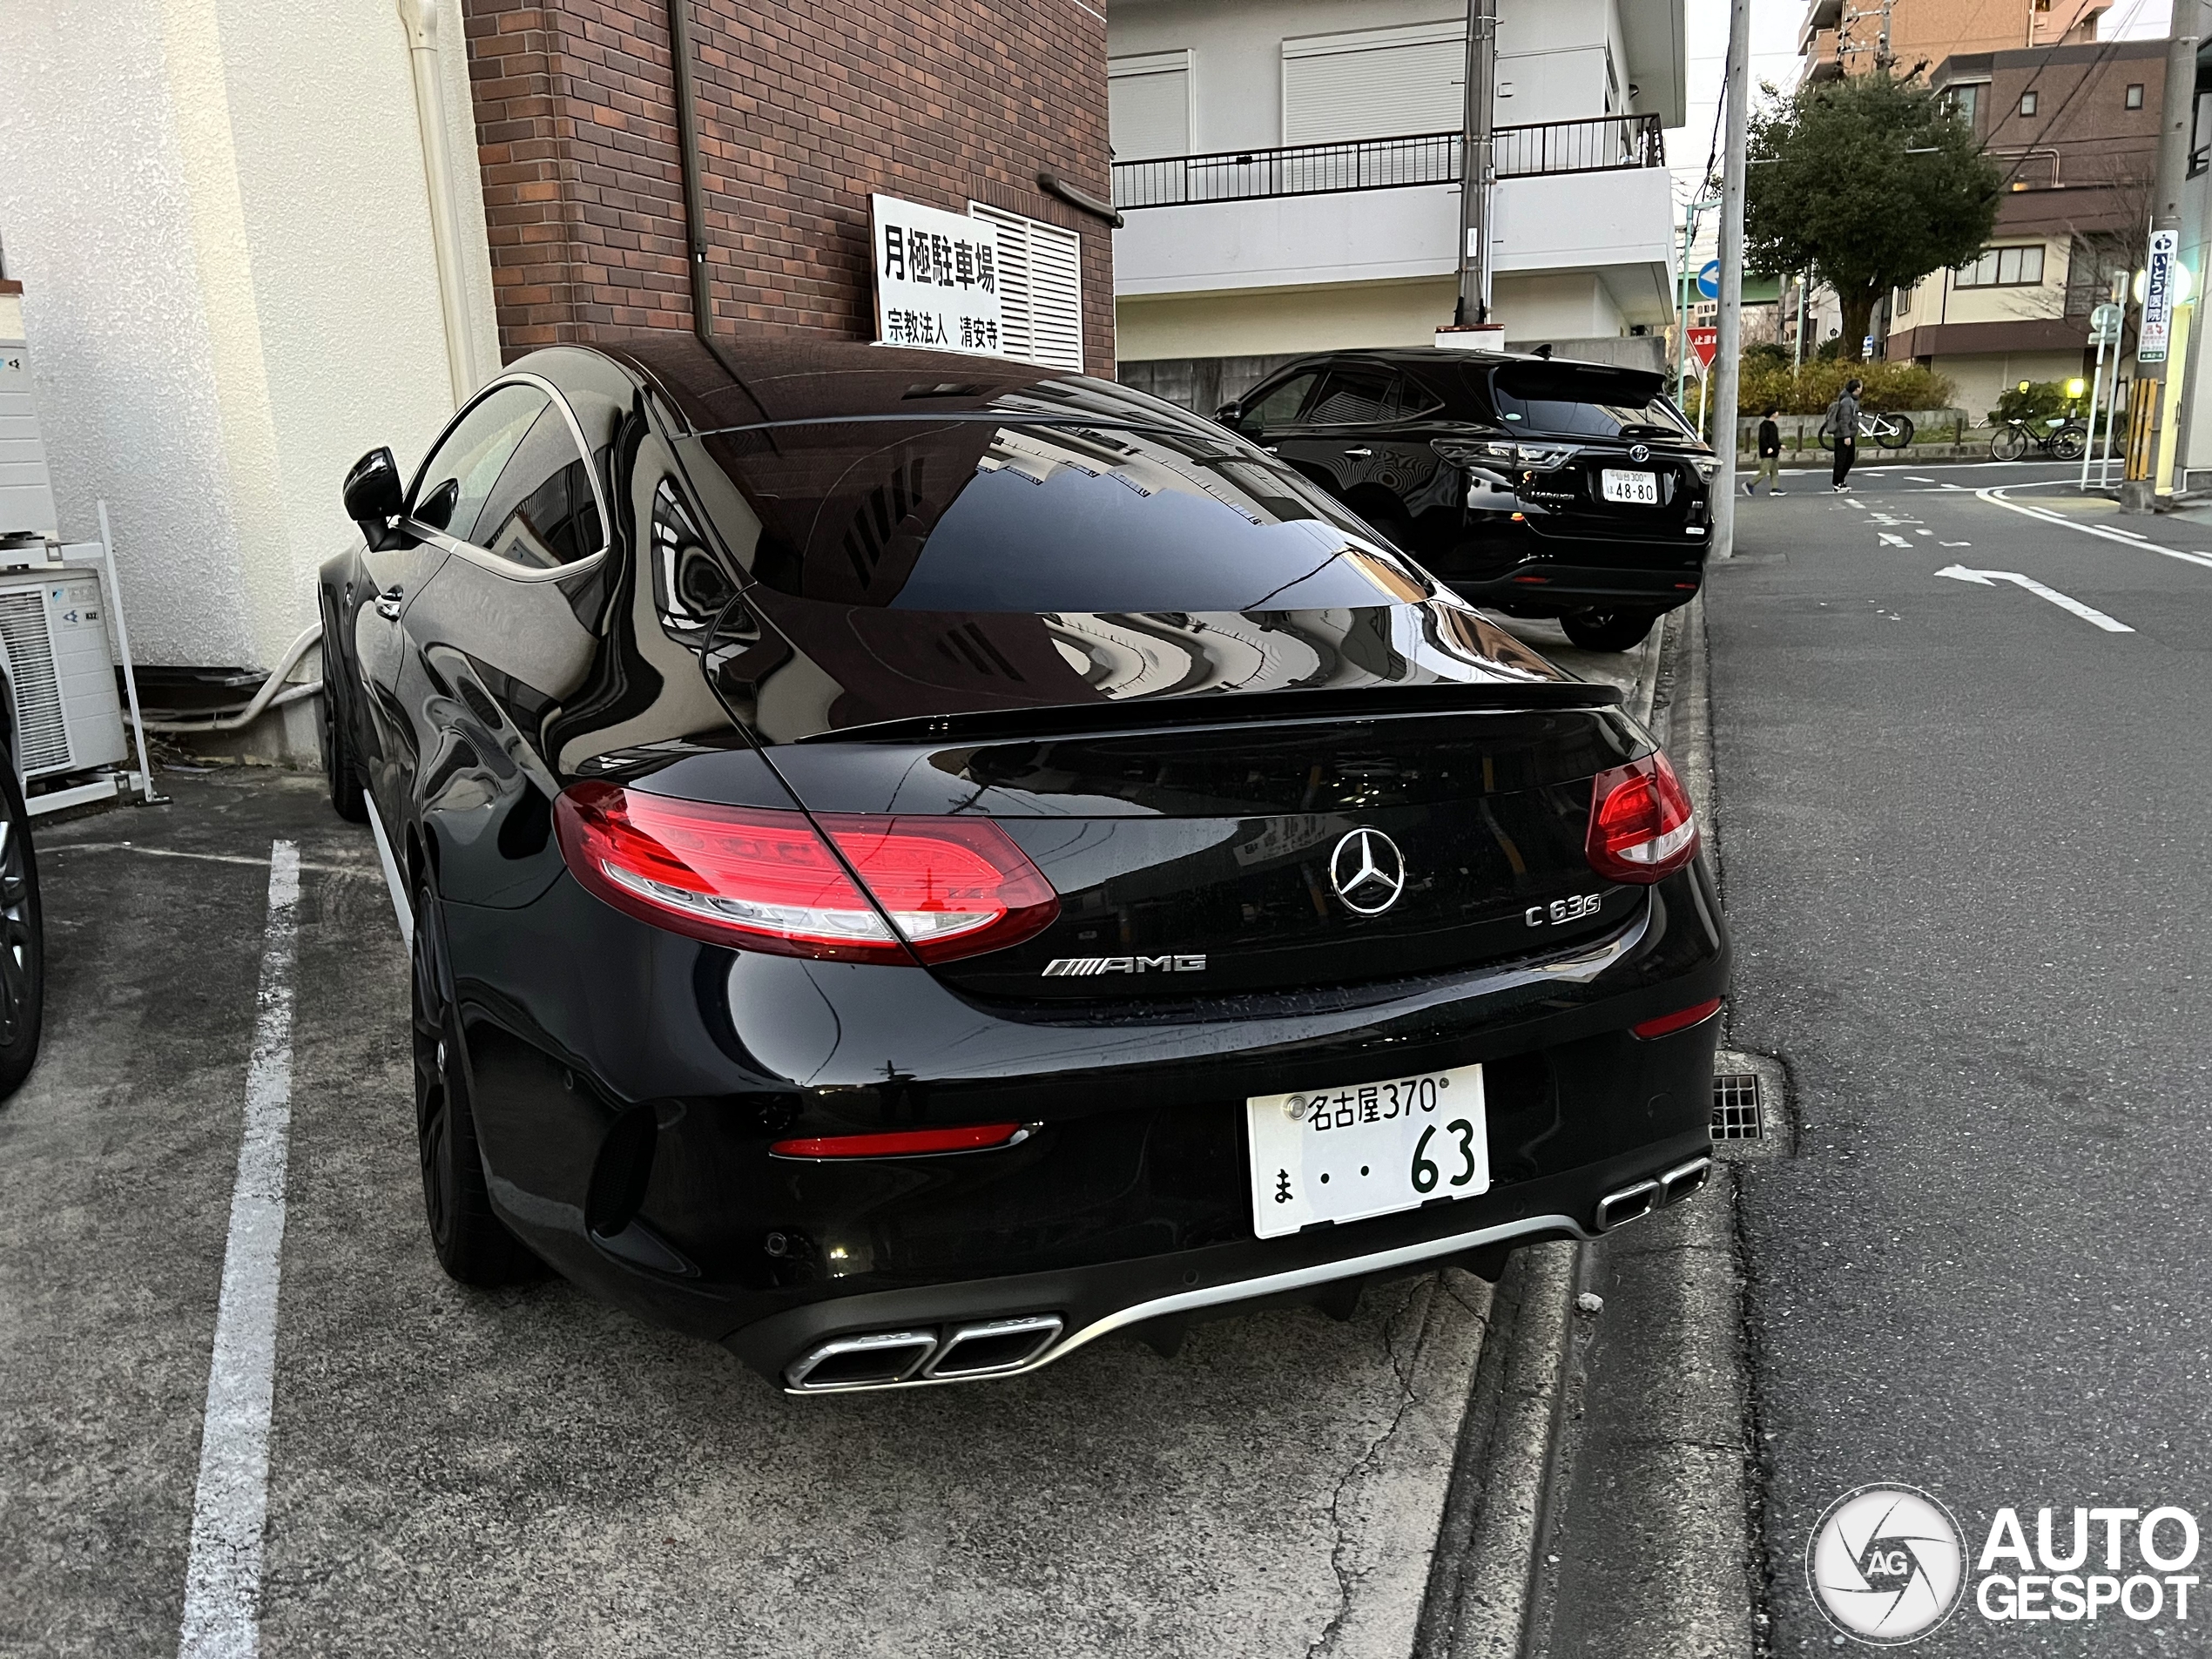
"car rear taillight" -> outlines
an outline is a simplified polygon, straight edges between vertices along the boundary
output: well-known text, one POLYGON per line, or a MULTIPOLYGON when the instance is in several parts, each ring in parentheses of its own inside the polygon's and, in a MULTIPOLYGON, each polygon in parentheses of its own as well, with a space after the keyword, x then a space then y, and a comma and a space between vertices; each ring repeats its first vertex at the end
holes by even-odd
POLYGON ((1649 885, 1690 862, 1698 849, 1699 833, 1689 795, 1663 754, 1656 751, 1637 761, 1601 772, 1594 779, 1585 852, 1594 871, 1616 881, 1649 885))
POLYGON ((850 961, 907 961, 907 947, 928 962, 951 960, 1018 943, 1048 927, 1058 912, 1058 898, 1043 876, 1000 827, 986 820, 849 814, 822 814, 680 800, 602 783, 583 783, 562 793, 555 818, 564 860, 579 881, 603 900, 643 920, 710 942, 772 953, 850 961))

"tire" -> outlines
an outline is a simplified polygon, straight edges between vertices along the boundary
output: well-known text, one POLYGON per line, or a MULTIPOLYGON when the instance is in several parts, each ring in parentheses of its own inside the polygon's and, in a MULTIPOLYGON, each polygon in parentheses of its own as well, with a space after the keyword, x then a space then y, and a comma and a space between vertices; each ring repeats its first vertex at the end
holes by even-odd
POLYGON ((335 637, 331 610, 327 599, 322 605, 324 632, 323 659, 323 688, 320 699, 319 745, 330 803, 340 818, 354 823, 366 822, 369 810, 363 785, 364 772, 360 761, 347 709, 341 695, 343 658, 333 643, 335 637))
POLYGON ((1561 626, 1575 646, 1592 651, 1623 651, 1633 648, 1645 639, 1658 617, 1659 612, 1629 609, 1616 610, 1591 607, 1565 613, 1560 619, 1561 626))
POLYGON ((2069 424, 2060 428, 2054 433, 2049 443, 2050 452, 2059 460, 2070 462, 2080 460, 2087 451, 2087 439, 2086 429, 2079 425, 2069 424))
POLYGON ((43 914, 33 842, 29 833, 29 814, 14 772, 12 759, 0 750, 0 1100, 10 1096, 23 1084, 35 1064, 42 1035, 44 990, 43 914))
POLYGON ((1836 446, 1835 435, 1831 431, 1824 428, 1818 435, 1819 442, 1822 448, 1832 452, 1836 446))
POLYGON ((1878 423, 1875 436, 1878 445, 1883 448, 1894 450, 1907 448, 1912 441, 1915 429, 1913 422, 1906 416, 1882 416, 1878 423))
POLYGON ((2027 454, 2030 441, 2027 434, 2017 426, 2007 426, 1993 435, 1990 446, 1993 457, 2001 461, 2017 461, 2027 454))
POLYGON ((492 1210, 474 1123, 468 1076, 438 900, 429 882, 419 882, 415 895, 411 1018, 418 1144, 426 1216, 434 1251, 445 1272, 462 1284, 487 1288, 536 1278, 542 1271, 536 1258, 506 1227, 492 1210))

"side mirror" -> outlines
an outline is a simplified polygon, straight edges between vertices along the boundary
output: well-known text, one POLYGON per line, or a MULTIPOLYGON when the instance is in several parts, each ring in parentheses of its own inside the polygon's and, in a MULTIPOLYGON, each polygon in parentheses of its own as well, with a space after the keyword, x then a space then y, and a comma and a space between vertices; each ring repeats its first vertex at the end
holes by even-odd
POLYGON ((1241 419, 1244 411, 1240 401, 1233 400, 1218 407, 1214 418, 1222 424, 1235 427, 1241 419))
POLYGON ((346 476, 342 494, 347 516, 361 526, 372 549, 382 545, 389 521, 399 516, 404 509, 401 485, 393 454, 388 447, 372 450, 357 462, 346 476))

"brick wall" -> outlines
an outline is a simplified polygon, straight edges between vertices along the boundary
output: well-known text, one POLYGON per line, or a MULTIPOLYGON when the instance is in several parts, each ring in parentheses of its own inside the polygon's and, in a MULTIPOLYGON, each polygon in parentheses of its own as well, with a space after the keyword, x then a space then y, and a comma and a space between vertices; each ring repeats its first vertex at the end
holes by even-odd
MULTIPOLYGON (((1109 196, 1105 23, 1090 7, 1069 0, 690 0, 717 334, 762 328, 873 337, 867 197, 877 191, 963 212, 971 198, 1075 230, 1082 237, 1087 370, 1110 378, 1114 371, 1110 227, 1041 192, 1035 179, 1044 169, 1101 198, 1109 196)), ((502 351, 509 360, 542 346, 691 326, 671 61, 664 0, 464 0, 502 351)))

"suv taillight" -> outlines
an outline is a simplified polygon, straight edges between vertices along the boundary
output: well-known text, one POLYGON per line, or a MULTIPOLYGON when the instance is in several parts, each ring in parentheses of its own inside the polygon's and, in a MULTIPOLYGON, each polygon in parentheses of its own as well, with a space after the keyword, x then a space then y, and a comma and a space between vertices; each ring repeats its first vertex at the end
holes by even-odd
POLYGON ((1058 898, 1042 874, 998 826, 979 819, 824 813, 816 825, 799 811, 752 808, 677 799, 601 783, 583 783, 562 793, 554 813, 563 858, 582 885, 611 905, 651 923, 717 944, 772 953, 858 961, 907 961, 907 947, 927 961, 948 961, 1015 944, 1041 932, 1058 914, 1058 898))
POLYGON ((1595 872, 1616 881, 1649 885, 1688 864, 1698 852, 1699 833, 1689 795, 1663 754, 1656 751, 1637 761, 1601 772, 1594 778, 1585 852, 1595 872))

